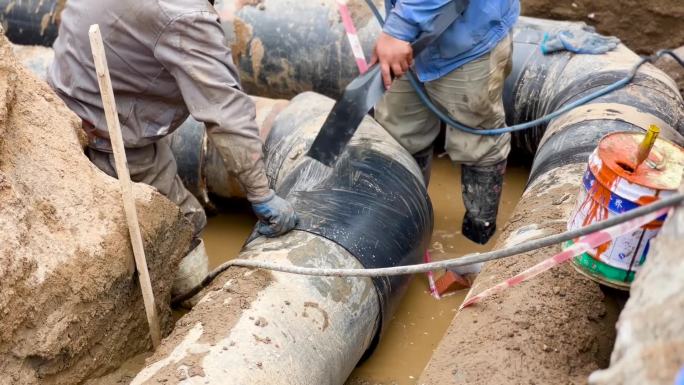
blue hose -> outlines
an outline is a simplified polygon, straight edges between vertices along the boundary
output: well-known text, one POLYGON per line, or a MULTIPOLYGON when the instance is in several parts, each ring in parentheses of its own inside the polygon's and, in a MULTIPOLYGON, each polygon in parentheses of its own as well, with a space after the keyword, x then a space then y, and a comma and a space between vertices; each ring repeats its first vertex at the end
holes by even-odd
POLYGON ((648 59, 642 59, 634 67, 628 76, 616 82, 577 100, 561 108, 538 119, 531 121, 507 127, 492 129, 478 129, 467 126, 455 120, 435 105, 423 89, 412 70, 407 75, 409 81, 415 90, 422 103, 444 122, 448 125, 464 132, 477 135, 490 136, 498 135, 520 131, 535 127, 539 125, 548 123, 552 120, 569 111, 616 90, 630 83, 634 78, 639 67, 650 60, 648 59))
MULTIPOLYGON (((632 69, 626 77, 579 99, 555 111, 535 120, 507 127, 492 129, 479 129, 467 126, 455 120, 448 114, 444 112, 441 108, 434 104, 423 88, 412 69, 407 72, 406 76, 423 104, 433 113, 449 126, 453 127, 464 132, 477 135, 490 136, 505 134, 524 130, 548 123, 552 120, 571 110, 597 99, 623 87, 631 82, 637 74, 639 68, 644 64, 653 60, 653 56, 648 58, 642 58, 632 69)), ((365 0, 368 6, 382 27, 384 21, 380 13, 372 0, 365 0)), ((678 63, 684 67, 684 61, 671 51, 667 50, 661 50, 654 57, 660 57, 664 55, 669 55, 675 59, 678 63)))

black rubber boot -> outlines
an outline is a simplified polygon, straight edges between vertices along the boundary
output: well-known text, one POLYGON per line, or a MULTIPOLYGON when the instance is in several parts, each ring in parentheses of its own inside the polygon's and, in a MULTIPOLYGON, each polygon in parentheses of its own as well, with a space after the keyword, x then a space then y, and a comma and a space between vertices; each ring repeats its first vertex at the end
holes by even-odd
POLYGON ((433 159, 434 147, 431 146, 412 155, 420 168, 422 173, 426 188, 427 188, 430 179, 432 160, 433 159))
POLYGON ((503 183, 503 179, 506 167, 506 160, 491 166, 470 166, 462 165, 462 195, 466 211, 463 222, 462 231, 463 235, 474 242, 485 245, 496 231, 496 221, 503 183))

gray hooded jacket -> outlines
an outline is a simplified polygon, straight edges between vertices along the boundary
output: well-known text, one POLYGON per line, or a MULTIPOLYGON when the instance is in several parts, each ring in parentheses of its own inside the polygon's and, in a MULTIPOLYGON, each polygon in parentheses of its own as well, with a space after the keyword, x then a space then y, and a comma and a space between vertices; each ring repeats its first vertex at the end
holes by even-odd
POLYGON ((255 120, 255 108, 253 102, 240 88, 238 75, 215 10, 208 0, 69 0, 63 13, 58 38, 54 45, 56 59, 49 71, 48 81, 71 109, 85 121, 92 125, 89 134, 92 146, 99 150, 109 151, 108 133, 93 62, 88 34, 90 24, 99 24, 103 37, 125 144, 128 148, 148 145, 173 132, 189 115, 206 124, 210 137, 223 156, 230 173, 238 177, 249 199, 257 199, 269 193, 263 162, 263 146, 255 120))

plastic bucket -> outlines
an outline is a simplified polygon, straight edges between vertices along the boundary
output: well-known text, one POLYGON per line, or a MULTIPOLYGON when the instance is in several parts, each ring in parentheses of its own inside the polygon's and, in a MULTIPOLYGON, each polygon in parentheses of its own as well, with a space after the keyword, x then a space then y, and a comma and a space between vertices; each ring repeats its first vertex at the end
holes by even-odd
MULTIPOLYGON (((583 176, 577 203, 568 221, 568 230, 576 229, 620 214, 674 193, 680 185, 684 168, 684 153, 680 147, 663 139, 658 139, 646 160, 637 169, 636 160, 639 145, 644 138, 643 134, 628 132, 615 132, 604 137, 590 157, 587 169, 583 176)), ((573 258, 573 264, 578 271, 605 285, 621 289, 628 290, 635 274, 646 259, 651 241, 658 233, 666 216, 664 216, 629 234, 625 234, 591 251, 573 258)))

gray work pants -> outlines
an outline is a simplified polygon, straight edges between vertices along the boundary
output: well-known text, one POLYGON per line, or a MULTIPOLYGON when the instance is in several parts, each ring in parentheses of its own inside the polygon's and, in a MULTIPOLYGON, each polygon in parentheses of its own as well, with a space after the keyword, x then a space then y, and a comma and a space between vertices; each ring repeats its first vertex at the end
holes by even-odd
MULTIPOLYGON (((177 173, 177 165, 169 144, 168 137, 147 146, 139 148, 126 148, 127 161, 132 181, 146 184, 154 187, 162 194, 178 206, 187 220, 194 226, 194 234, 197 238, 206 225, 207 221, 204 209, 196 198, 186 189, 177 173)), ((95 165, 109 176, 116 177, 115 163, 113 154, 97 150, 89 147, 86 154, 95 165)))

